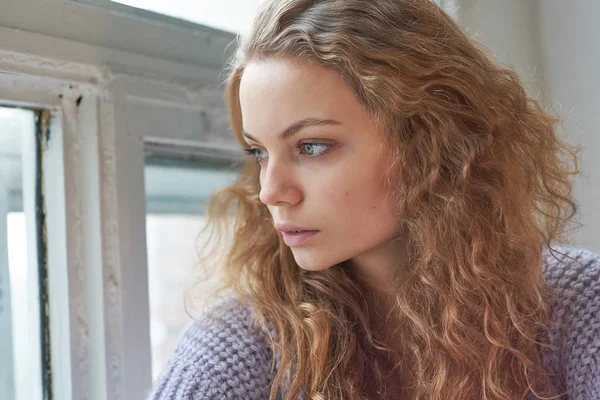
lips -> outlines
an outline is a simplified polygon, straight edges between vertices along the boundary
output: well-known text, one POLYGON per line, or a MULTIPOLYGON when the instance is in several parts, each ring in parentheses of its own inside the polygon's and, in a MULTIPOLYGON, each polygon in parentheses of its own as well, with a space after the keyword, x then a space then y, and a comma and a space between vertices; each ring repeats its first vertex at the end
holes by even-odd
POLYGON ((276 228, 282 233, 283 239, 287 246, 292 247, 299 247, 305 244, 320 232, 319 230, 303 227, 288 223, 276 223, 276 228))
POLYGON ((300 247, 306 243, 320 232, 316 230, 312 230, 310 231, 304 231, 294 232, 282 231, 283 239, 287 246, 292 247, 300 247))

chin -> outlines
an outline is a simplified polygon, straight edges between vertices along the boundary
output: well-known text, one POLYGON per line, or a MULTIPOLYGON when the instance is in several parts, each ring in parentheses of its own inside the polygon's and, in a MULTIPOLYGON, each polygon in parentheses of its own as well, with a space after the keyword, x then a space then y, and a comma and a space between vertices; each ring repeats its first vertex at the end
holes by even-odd
POLYGON ((299 267, 307 271, 322 271, 331 267, 336 264, 324 261, 326 260, 320 260, 313 257, 307 257, 293 252, 295 260, 299 267))

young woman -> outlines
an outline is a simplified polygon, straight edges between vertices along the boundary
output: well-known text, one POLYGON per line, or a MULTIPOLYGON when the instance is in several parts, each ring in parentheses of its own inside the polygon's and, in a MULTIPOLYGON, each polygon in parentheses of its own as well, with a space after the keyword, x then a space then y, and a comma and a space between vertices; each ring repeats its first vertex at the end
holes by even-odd
POLYGON ((205 253, 204 265, 217 273, 232 300, 215 303, 186 332, 150 398, 157 399, 521 399, 543 397, 582 399, 600 398, 600 275, 599 258, 593 252, 550 246, 562 237, 577 208, 571 194, 571 178, 578 173, 577 152, 557 138, 554 127, 558 121, 527 96, 514 72, 499 66, 430 0, 266 0, 258 13, 250 34, 242 40, 229 75, 227 96, 234 136, 252 158, 236 184, 215 195, 209 211, 214 251, 205 253))

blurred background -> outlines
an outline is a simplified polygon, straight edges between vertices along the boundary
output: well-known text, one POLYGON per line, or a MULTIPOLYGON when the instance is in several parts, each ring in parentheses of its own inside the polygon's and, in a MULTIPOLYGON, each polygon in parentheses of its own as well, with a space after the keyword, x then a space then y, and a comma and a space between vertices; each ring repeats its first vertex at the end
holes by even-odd
MULTIPOLYGON (((44 268, 40 269, 40 251, 46 251, 39 228, 40 219, 37 186, 41 178, 35 138, 40 138, 40 117, 38 105, 46 104, 44 99, 7 100, 10 95, 17 99, 28 92, 11 89, 18 80, 39 75, 57 82, 68 79, 102 87, 98 98, 105 96, 123 99, 124 111, 111 117, 115 127, 129 114, 149 112, 143 122, 123 122, 124 133, 115 128, 115 136, 162 127, 164 133, 175 127, 194 132, 188 137, 180 133, 141 134, 143 171, 118 190, 121 196, 141 188, 144 198, 143 221, 126 232, 143 232, 145 249, 139 250, 144 270, 140 307, 147 307, 147 322, 133 323, 132 328, 148 330, 151 366, 143 367, 152 374, 130 392, 138 393, 159 375, 182 332, 191 321, 184 308, 183 295, 196 264, 196 247, 204 239, 197 236, 204 225, 203 203, 212 192, 234 181, 237 171, 232 157, 234 145, 229 137, 220 73, 234 37, 247 31, 260 0, 208 0, 40 1, 29 0, 19 4, 1 0, 7 10, 0 19, 0 51, 0 121, 0 358, 0 393, 2 398, 19 400, 47 398, 50 365, 45 364, 43 331, 51 319, 43 310, 48 293, 44 293, 44 268), (138 73, 132 65, 147 64, 153 60, 158 68, 170 69, 180 76, 176 84, 186 87, 186 93, 160 89, 162 100, 133 102, 133 98, 160 96, 141 94, 147 84, 137 83, 136 94, 115 95, 128 86, 113 83, 128 67, 144 79, 155 79, 151 74, 138 73), (125 18, 133 25, 132 32, 190 32, 180 49, 175 49, 159 36, 120 38, 84 28, 92 12, 106 19, 125 18), (191 87, 189 77, 201 69, 185 70, 192 63, 202 64, 202 74, 215 75, 205 87, 191 87), (53 68, 59 71, 62 59, 74 64, 67 74, 38 72, 45 67, 35 56, 58 63, 53 68), (31 16, 25 8, 43 4, 50 11, 59 10, 55 16, 31 16), (108 67, 86 82, 78 65, 108 67), (184 97, 190 101, 164 119, 167 102, 184 97), (44 49, 34 44, 41 37, 48 41, 44 49), (109 58, 116 53, 123 60, 120 64, 109 58), (138 110, 131 104, 143 104, 146 108, 138 110), (79 49, 78 42, 93 46, 79 49), (15 72, 21 62, 25 72, 15 72)), ((600 2, 593 0, 454 0, 438 2, 460 25, 488 48, 498 61, 517 70, 529 93, 564 120, 558 131, 570 144, 582 146, 583 175, 575 181, 575 197, 581 207, 577 219, 583 225, 570 236, 573 244, 600 252, 600 81, 600 2)), ((94 163, 99 168, 121 162, 118 156, 104 153, 94 163)), ((128 342, 128 313, 120 314, 123 346, 128 342)), ((99 172, 96 178, 100 195, 112 172, 99 172)), ((131 393, 108 385, 97 398, 111 398, 110 390, 131 393)), ((65 214, 70 215, 68 182, 64 184, 65 214)), ((94 357, 100 357, 107 366, 109 356, 82 356, 94 366, 94 357)), ((126 304, 130 291, 121 288, 118 296, 126 304)), ((106 304, 109 288, 104 287, 101 303, 106 304)), ((127 28, 104 25, 103 32, 127 28)), ((102 209, 98 208, 98 227, 103 224, 102 209)), ((110 314, 102 320, 110 333, 110 314)), ((77 390, 64 389, 71 397, 77 399, 77 390)), ((93 110, 103 113, 101 99, 93 110)), ((99 242, 111 236, 104 229, 99 242)), ((73 310, 73 296, 64 298, 73 310)), ((70 145, 65 136, 63 144, 67 154, 70 145)), ((81 301, 88 307, 96 297, 81 301)), ((57 208, 45 206, 50 216, 57 208)), ((94 333, 84 333, 94 344, 94 333)), ((77 213, 87 216, 85 206, 77 213)), ((68 368, 78 369, 75 360, 68 368)), ((109 106, 119 108, 117 100, 109 106)), ((65 112, 63 122, 70 120, 65 112)))

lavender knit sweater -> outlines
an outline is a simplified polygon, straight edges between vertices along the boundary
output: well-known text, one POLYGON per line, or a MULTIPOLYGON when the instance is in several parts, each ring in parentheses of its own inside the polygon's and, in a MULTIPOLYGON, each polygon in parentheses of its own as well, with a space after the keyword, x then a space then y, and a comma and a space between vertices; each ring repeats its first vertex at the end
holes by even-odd
MULTIPOLYGON (((211 400, 230 399, 257 400, 268 399, 269 390, 273 375, 269 370, 272 353, 264 337, 257 331, 250 331, 251 311, 233 300, 215 306, 187 329, 148 400, 211 400)), ((568 392, 568 400, 600 400, 600 256, 587 250, 561 248, 562 251, 577 259, 580 263, 559 256, 560 262, 546 253, 543 267, 549 284, 560 291, 562 297, 552 306, 551 321, 560 323, 560 327, 551 330, 549 336, 545 338, 558 347, 558 352, 542 349, 542 360, 551 372, 559 374, 553 383, 560 392, 568 392)))

